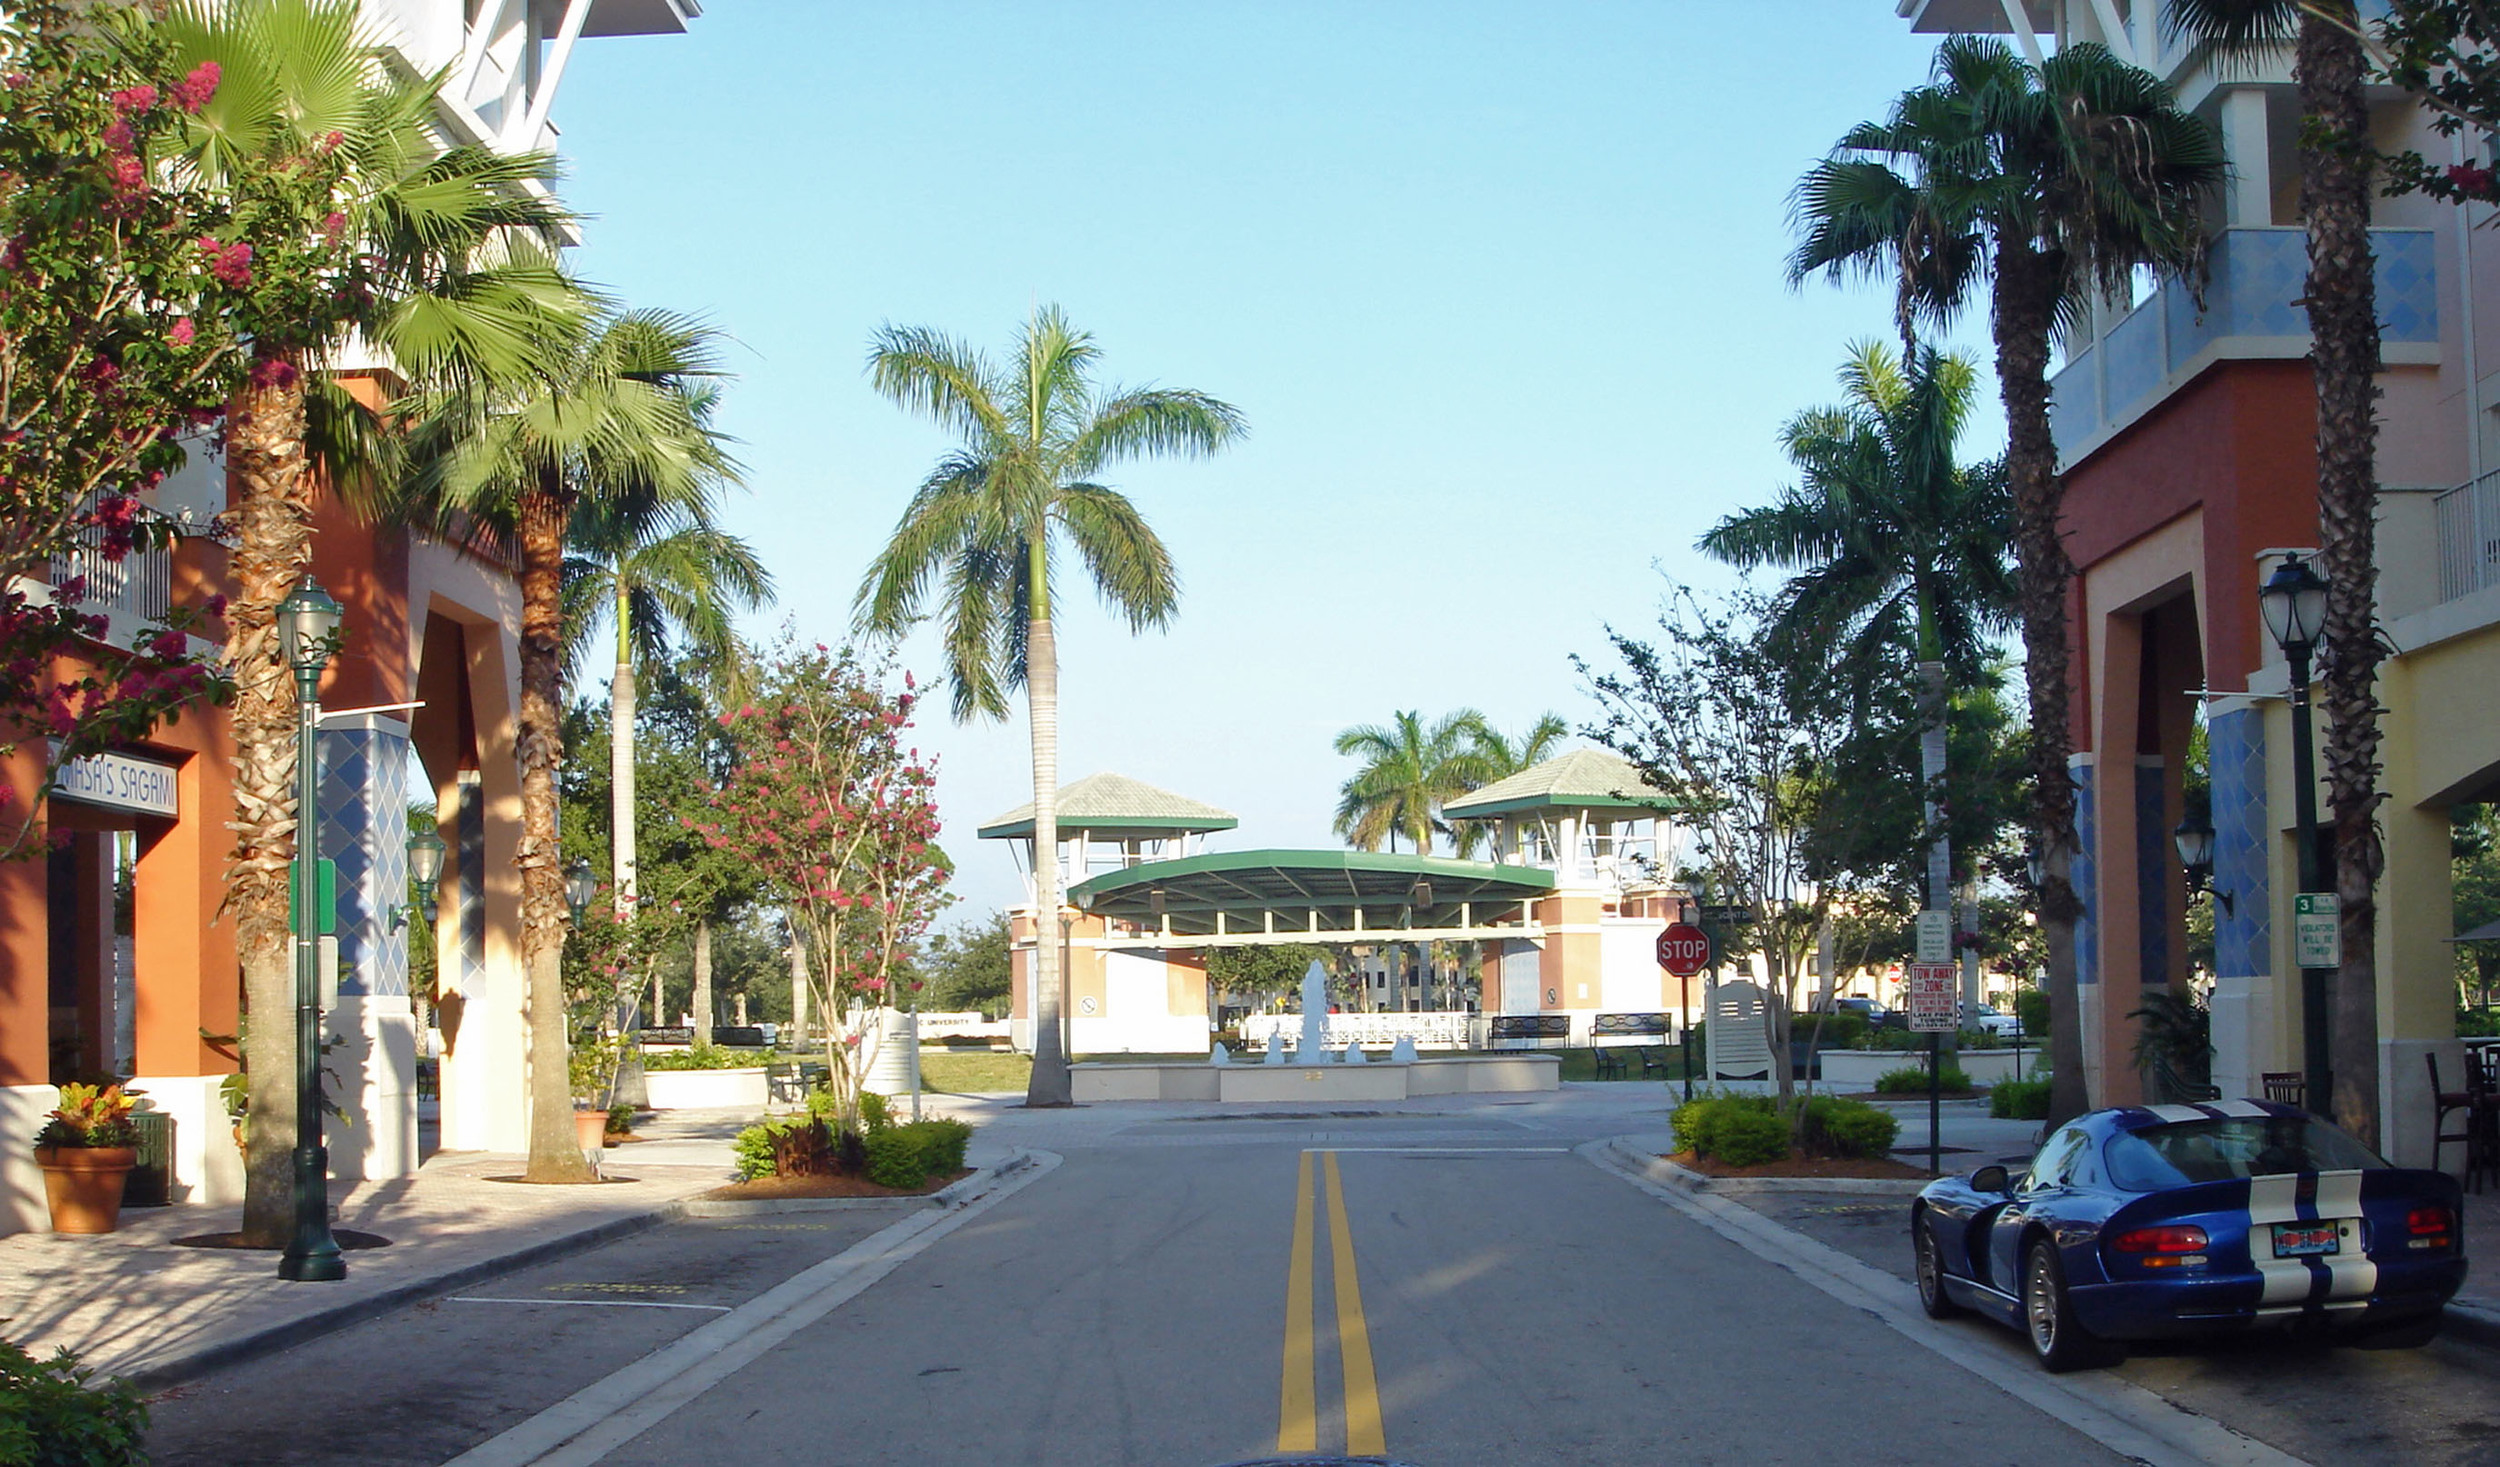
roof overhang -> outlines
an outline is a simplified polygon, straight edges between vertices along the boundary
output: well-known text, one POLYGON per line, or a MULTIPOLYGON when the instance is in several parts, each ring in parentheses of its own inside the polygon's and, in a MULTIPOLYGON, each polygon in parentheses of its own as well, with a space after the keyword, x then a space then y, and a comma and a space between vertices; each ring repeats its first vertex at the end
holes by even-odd
POLYGON ((1334 850, 1259 850, 1150 862, 1089 878, 1068 888, 1067 900, 1083 912, 1137 928, 1144 938, 1176 939, 1173 945, 1204 946, 1261 941, 1402 941, 1480 937, 1525 934, 1525 904, 1554 890, 1556 873, 1542 868, 1413 855, 1334 850), (1416 903, 1419 884, 1429 888, 1427 903, 1416 903))
MULTIPOLYGON (((1184 835, 1234 829, 1239 824, 1235 818, 1211 818, 1180 823, 1161 819, 1088 816, 1079 820, 1062 817, 1061 828, 1063 840, 1080 828, 1089 835, 1133 839, 1174 839, 1184 835)), ((1002 821, 977 828, 977 836, 982 839, 1029 839, 1034 834, 1034 821, 1028 816, 1022 819, 1002 821)))

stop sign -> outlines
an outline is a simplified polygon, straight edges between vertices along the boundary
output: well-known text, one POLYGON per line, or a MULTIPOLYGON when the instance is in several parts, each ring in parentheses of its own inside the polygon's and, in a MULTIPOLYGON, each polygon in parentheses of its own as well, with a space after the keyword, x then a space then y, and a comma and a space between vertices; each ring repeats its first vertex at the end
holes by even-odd
POLYGON ((1659 965, 1669 973, 1678 977, 1691 977, 1701 972, 1710 962, 1710 948, 1707 936, 1697 927, 1688 923, 1676 922, 1666 927, 1656 940, 1656 954, 1659 965))

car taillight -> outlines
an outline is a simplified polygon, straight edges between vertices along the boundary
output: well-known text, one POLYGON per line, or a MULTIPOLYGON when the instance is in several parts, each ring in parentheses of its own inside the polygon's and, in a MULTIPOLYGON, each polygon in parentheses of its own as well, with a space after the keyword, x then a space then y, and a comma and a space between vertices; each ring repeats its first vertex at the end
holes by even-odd
POLYGON ((2112 1238, 2110 1245, 2115 1252, 2136 1255, 2163 1255, 2201 1252, 2208 1247, 2208 1236, 2200 1226, 2174 1224, 2142 1227, 2119 1233, 2112 1238))
POLYGON ((2445 1205, 2435 1204, 2410 1209, 2407 1215, 2408 1232, 2413 1236, 2408 1246, 2414 1248, 2436 1248, 2447 1244, 2455 1226, 2454 1212, 2445 1205))

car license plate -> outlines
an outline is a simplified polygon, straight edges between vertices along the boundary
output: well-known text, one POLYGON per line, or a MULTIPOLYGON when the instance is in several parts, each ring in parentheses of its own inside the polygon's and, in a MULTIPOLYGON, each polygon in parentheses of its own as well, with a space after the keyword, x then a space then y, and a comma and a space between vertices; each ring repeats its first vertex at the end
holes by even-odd
POLYGON ((2340 1251, 2340 1230, 2335 1223, 2278 1223, 2273 1225, 2274 1253, 2279 1258, 2337 1255, 2340 1251))

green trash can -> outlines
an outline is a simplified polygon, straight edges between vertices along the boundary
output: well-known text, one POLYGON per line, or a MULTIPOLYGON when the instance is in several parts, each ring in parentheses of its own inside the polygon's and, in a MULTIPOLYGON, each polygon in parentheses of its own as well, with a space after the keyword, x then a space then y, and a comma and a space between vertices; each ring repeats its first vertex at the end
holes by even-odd
POLYGON ((171 1205, 174 1182, 174 1160, 175 1117, 162 1111, 146 1110, 132 1113, 131 1120, 137 1132, 137 1160, 125 1183, 123 1205, 129 1207, 158 1207, 171 1205))

